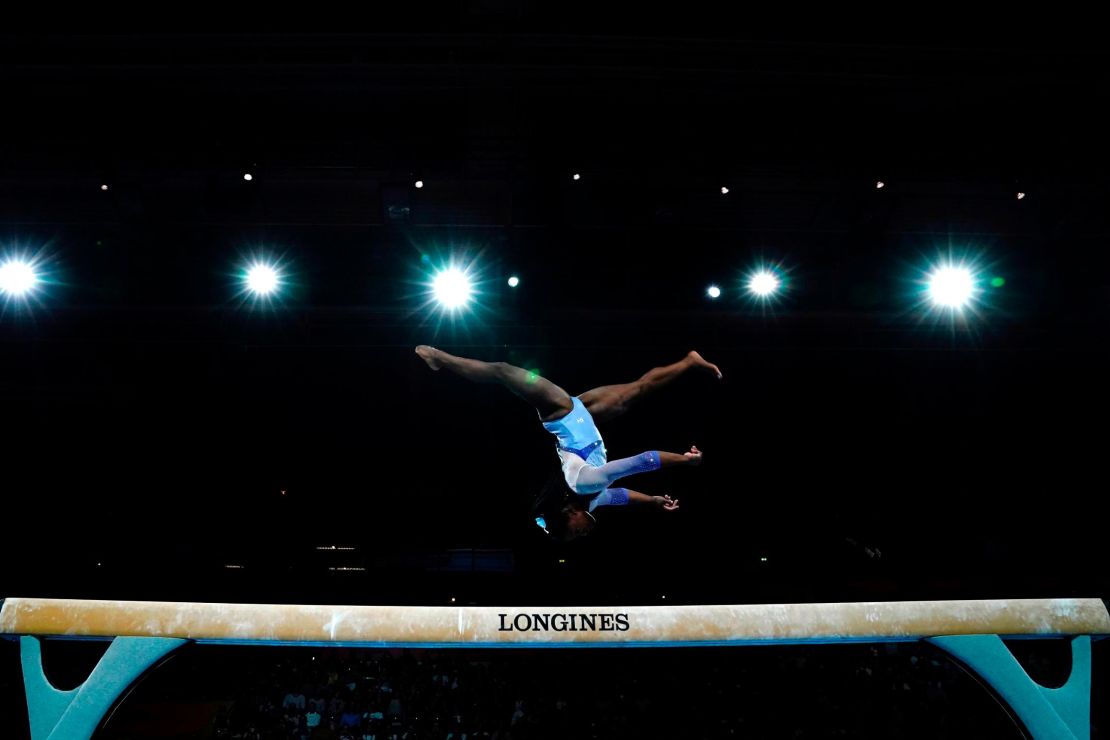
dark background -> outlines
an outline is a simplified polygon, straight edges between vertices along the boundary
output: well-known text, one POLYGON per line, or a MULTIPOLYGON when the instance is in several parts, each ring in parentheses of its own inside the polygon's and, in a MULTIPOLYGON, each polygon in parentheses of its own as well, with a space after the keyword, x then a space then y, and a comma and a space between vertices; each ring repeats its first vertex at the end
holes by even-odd
POLYGON ((1107 54, 1100 40, 1051 26, 953 22, 945 13, 872 31, 854 23, 759 26, 690 13, 674 18, 491 2, 457 4, 423 16, 390 11, 369 27, 282 17, 228 18, 221 28, 185 17, 169 31, 138 17, 85 25, 79 17, 0 36, 0 252, 37 255, 50 283, 28 304, 8 303, 0 320, 1 595, 341 603, 662 603, 1092 596, 1107 594, 1102 517, 1110 279, 1107 270, 1107 54), (725 371, 723 382, 693 374, 602 430, 612 457, 699 445, 706 464, 629 481, 638 490, 679 496, 680 512, 603 509, 595 536, 564 548, 547 544, 527 517, 530 500, 557 465, 550 440, 525 405, 503 391, 428 371, 412 353, 417 342, 536 369, 572 392, 627 380, 696 348, 725 371), (952 255, 1006 280, 959 320, 923 307, 920 278, 933 260, 952 255), (471 265, 482 290, 474 309, 449 318, 427 303, 430 273, 450 259, 471 265), (292 285, 270 306, 243 300, 235 273, 253 254, 280 256, 292 285), (789 277, 783 299, 763 307, 739 296, 743 273, 761 261, 781 265, 789 277), (716 303, 704 298, 709 282, 726 292, 716 303))

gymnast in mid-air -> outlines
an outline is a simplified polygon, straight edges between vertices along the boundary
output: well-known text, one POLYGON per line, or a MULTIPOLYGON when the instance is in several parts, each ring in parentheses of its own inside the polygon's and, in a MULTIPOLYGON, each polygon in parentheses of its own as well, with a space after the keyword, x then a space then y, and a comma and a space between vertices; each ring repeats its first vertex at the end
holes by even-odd
POLYGON ((625 412, 633 403, 671 382, 687 371, 697 368, 722 378, 719 368, 693 350, 677 363, 652 369, 635 382, 597 387, 574 398, 560 387, 535 373, 503 362, 488 362, 456 356, 427 345, 416 346, 416 353, 432 370, 446 369, 470 381, 498 383, 531 404, 535 409, 546 430, 555 436, 565 487, 560 480, 554 496, 549 488, 537 501, 534 509, 536 524, 554 539, 566 541, 588 534, 597 524, 592 512, 600 506, 636 503, 651 504, 669 512, 678 509, 679 501, 668 496, 653 496, 611 485, 623 477, 677 465, 696 466, 702 462, 702 453, 695 445, 686 453, 647 451, 635 456, 610 461, 596 423, 608 421, 625 412))

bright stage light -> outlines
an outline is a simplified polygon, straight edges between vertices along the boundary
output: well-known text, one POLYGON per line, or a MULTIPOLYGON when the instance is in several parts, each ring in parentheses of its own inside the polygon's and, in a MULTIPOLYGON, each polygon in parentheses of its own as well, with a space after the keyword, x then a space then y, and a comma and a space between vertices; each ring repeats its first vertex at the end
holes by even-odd
POLYGON ((459 308, 465 305, 471 297, 472 291, 471 281, 464 271, 451 267, 440 271, 435 277, 433 283, 433 293, 437 301, 446 308, 452 309, 459 308))
POLYGON ((276 270, 268 264, 257 263, 249 268, 246 277, 247 288, 253 293, 260 296, 270 294, 277 290, 280 280, 279 276, 276 270))
POLYGON ((943 265, 934 269, 927 278, 929 296, 936 306, 958 310, 966 306, 971 300, 975 292, 975 280, 970 270, 965 267, 952 265, 943 265))
POLYGON ((520 282, 519 278, 516 276, 511 276, 507 281, 509 286, 514 288, 519 286, 520 282))
POLYGON ((748 291, 754 295, 761 298, 767 298, 774 294, 779 288, 781 284, 779 277, 772 272, 767 270, 760 270, 751 275, 747 284, 748 291))
POLYGON ((710 285, 707 290, 707 294, 710 298, 715 299, 720 297, 721 293, 721 289, 715 285, 710 285))
POLYGON ((32 265, 19 260, 11 259, 0 265, 0 291, 10 296, 23 296, 30 292, 38 282, 38 277, 32 265))

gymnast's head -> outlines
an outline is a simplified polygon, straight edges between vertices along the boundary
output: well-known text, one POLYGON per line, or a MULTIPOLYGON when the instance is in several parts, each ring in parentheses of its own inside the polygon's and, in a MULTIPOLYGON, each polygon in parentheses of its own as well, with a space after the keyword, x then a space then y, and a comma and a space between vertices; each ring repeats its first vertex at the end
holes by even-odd
POLYGON ((551 477, 537 497, 532 512, 536 525, 549 537, 557 541, 565 542, 588 535, 596 525, 596 520, 590 512, 577 501, 578 497, 567 488, 561 474, 551 477))
POLYGON ((536 523, 548 536, 555 540, 565 542, 586 536, 596 527, 596 520, 589 511, 569 501, 565 506, 552 514, 545 516, 536 516, 536 523))

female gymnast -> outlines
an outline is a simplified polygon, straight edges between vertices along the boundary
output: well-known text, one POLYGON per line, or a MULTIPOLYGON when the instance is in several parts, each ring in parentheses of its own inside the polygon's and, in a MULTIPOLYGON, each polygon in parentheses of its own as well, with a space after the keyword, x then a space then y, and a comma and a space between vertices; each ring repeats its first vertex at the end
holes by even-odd
POLYGON ((677 465, 700 465, 703 453, 694 445, 685 454, 649 450, 633 457, 609 461, 597 424, 614 418, 626 411, 634 402, 664 386, 692 368, 700 368, 722 378, 719 368, 693 350, 678 362, 651 370, 632 383, 602 386, 573 397, 557 385, 533 372, 502 362, 488 362, 455 356, 430 346, 420 344, 414 351, 432 370, 446 369, 470 381, 498 383, 531 404, 536 410, 545 429, 555 436, 565 487, 560 483, 554 497, 549 487, 535 505, 536 523, 553 538, 564 541, 588 534, 597 524, 592 512, 599 506, 638 503, 652 504, 668 511, 677 510, 679 501, 668 496, 652 496, 624 488, 611 488, 612 484, 623 477, 677 465))

